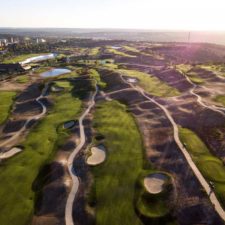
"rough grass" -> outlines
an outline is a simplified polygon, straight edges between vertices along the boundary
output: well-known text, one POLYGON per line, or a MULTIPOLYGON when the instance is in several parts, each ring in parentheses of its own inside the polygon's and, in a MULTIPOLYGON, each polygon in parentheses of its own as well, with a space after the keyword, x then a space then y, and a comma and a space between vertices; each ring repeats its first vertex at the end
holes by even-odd
POLYGON ((139 84, 144 90, 150 94, 161 97, 168 97, 175 96, 180 94, 178 90, 172 87, 167 85, 167 84, 155 77, 149 74, 134 70, 126 70, 122 69, 124 70, 117 70, 121 73, 125 75, 130 77, 134 77, 138 79, 139 80, 139 84))
POLYGON ((13 104, 13 100, 16 95, 16 92, 6 91, 1 91, 0 94, 0 125, 4 123, 7 118, 12 104, 13 104))
POLYGON ((96 199, 97 203, 96 208, 96 224, 101 225, 113 225, 118 224, 131 225, 142 224, 135 213, 133 202, 134 199, 135 183, 143 167, 143 148, 140 134, 133 118, 126 111, 125 106, 115 101, 100 104, 97 109, 94 119, 94 125, 98 133, 100 133, 105 136, 105 144, 107 148, 107 159, 103 164, 93 168, 94 178, 95 182, 94 185, 94 189, 96 193, 96 199))
POLYGON ((5 162, 1 165, 0 176, 1 183, 0 190, 0 218, 1 224, 8 225, 16 224, 19 225, 24 225, 29 223, 29 220, 33 212, 34 198, 35 194, 32 190, 32 184, 40 169, 47 161, 51 159, 54 154, 54 152, 58 145, 69 133, 61 133, 59 127, 66 121, 75 119, 80 111, 81 105, 81 101, 77 98, 73 97, 70 92, 65 92, 53 96, 54 102, 54 106, 50 112, 31 132, 27 137, 27 138, 22 144, 24 147, 24 151, 5 162))
POLYGON ((203 142, 195 133, 188 129, 184 128, 179 128, 179 135, 181 139, 182 142, 186 144, 186 148, 190 153, 194 161, 203 175, 208 181, 212 181, 214 183, 215 187, 215 192, 224 208, 225 208, 225 168, 222 161, 218 158, 211 154, 209 150, 205 144, 203 142))
POLYGON ((40 53, 39 53, 37 54, 25 54, 10 58, 11 59, 6 59, 2 62, 7 63, 18 63, 23 61, 29 58, 34 57, 41 55, 48 54, 46 53, 42 53, 44 54, 40 53))
POLYGON ((215 97, 214 100, 216 102, 222 104, 225 108, 225 95, 219 95, 215 97))

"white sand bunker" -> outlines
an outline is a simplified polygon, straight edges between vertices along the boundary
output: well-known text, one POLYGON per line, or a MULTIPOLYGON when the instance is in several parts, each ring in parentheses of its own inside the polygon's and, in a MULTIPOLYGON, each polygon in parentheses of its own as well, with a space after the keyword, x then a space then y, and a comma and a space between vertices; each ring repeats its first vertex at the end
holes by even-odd
POLYGON ((95 147, 93 147, 91 149, 91 153, 92 153, 90 157, 88 157, 87 162, 88 165, 92 165, 93 166, 98 165, 105 161, 106 155, 105 149, 103 145, 95 147))
POLYGON ((133 78, 129 78, 126 80, 130 83, 137 83, 137 79, 133 78))
POLYGON ((147 191, 152 194, 157 194, 163 191, 163 186, 165 183, 165 182, 168 178, 165 174, 159 173, 155 173, 157 174, 152 174, 148 176, 144 179, 144 185, 147 191))
POLYGON ((7 159, 13 156, 22 151, 22 149, 15 147, 10 150, 6 152, 2 153, 0 153, 0 159, 7 159))

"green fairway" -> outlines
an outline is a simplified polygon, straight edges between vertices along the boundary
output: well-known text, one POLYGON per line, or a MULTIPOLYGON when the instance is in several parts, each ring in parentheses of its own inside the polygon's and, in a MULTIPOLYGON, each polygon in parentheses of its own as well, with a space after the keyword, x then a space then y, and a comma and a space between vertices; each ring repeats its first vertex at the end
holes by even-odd
POLYGON ((107 50, 108 53, 112 53, 112 54, 124 57, 135 58, 136 56, 135 55, 131 55, 126 53, 110 47, 108 47, 107 50))
POLYGON ((21 75, 23 76, 19 76, 16 78, 16 82, 21 83, 19 84, 24 84, 29 82, 29 76, 27 75, 21 75))
POLYGON ((225 108, 225 96, 223 95, 219 95, 215 97, 214 100, 214 101, 219 103, 223 105, 225 108))
POLYGON ((0 125, 5 122, 5 121, 7 118, 11 107, 13 103, 13 100, 16 95, 16 92, 6 91, 0 91, 0 125))
POLYGON ((48 54, 46 53, 37 53, 39 54, 35 53, 37 54, 25 54, 17 56, 7 59, 4 60, 4 63, 18 63, 23 61, 29 58, 34 57, 41 55, 48 54))
POLYGON ((96 80, 99 87, 101 88, 105 88, 106 87, 106 83, 102 82, 100 76, 100 74, 94 69, 90 69, 88 72, 90 76, 90 78, 95 79, 96 80))
POLYGON ((35 194, 32 190, 32 184, 39 172, 40 168, 52 158, 56 149, 69 134, 65 130, 59 129, 65 121, 76 119, 81 109, 81 101, 73 96, 71 92, 65 91, 58 94, 52 94, 54 105, 48 114, 29 134, 26 139, 22 144, 24 147, 24 151, 1 164, 0 175, 1 184, 0 189, 0 223, 6 225, 10 225, 14 224, 19 225, 24 225, 28 224, 33 212, 35 194))
POLYGON ((105 144, 107 148, 107 160, 103 164, 93 168, 94 178, 95 179, 94 188, 96 192, 96 199, 97 203, 96 208, 96 224, 101 225, 113 225, 118 224, 131 225, 142 224, 135 213, 133 203, 135 187, 135 183, 143 167, 143 148, 140 134, 132 116, 127 113, 125 106, 115 101, 99 104, 94 119, 94 125, 97 131, 98 132, 105 136, 105 144))
POLYGON ((208 148, 196 134, 190 130, 185 128, 179 128, 179 135, 182 142, 185 143, 187 149, 191 154, 192 158, 205 178, 209 181, 213 182, 215 186, 215 191, 223 206, 225 209, 225 168, 222 161, 218 158, 211 154, 208 148))
MULTIPOLYGON (((140 134, 137 126, 132 116, 127 111, 125 105, 115 101, 105 102, 97 105, 97 109, 94 115, 94 126, 98 135, 104 137, 103 143, 106 148, 106 161, 102 164, 91 169, 94 176, 94 182, 92 185, 91 193, 89 195, 89 204, 95 208, 96 218, 96 224, 101 225, 114 225, 116 224, 131 225, 143 224, 135 211, 137 207, 140 213, 143 209, 148 212, 142 215, 149 217, 147 219, 161 219, 170 212, 170 208, 168 208, 166 202, 169 195, 167 191, 166 194, 153 195, 155 197, 149 197, 149 194, 144 191, 143 185, 141 187, 137 187, 138 182, 143 184, 143 180, 146 175, 156 172, 154 171, 146 160, 142 142, 142 138, 140 134), (148 203, 144 202, 147 198, 148 203), (143 197, 143 191, 145 194, 143 197)), ((95 139, 94 143, 99 144, 100 142, 95 139)))
POLYGON ((176 89, 168 85, 162 81, 155 77, 149 74, 134 70, 128 70, 122 69, 124 70, 118 70, 118 72, 119 72, 126 76, 138 78, 140 86, 147 92, 150 94, 157 96, 164 97, 169 97, 179 95, 179 91, 176 89))
POLYGON ((200 78, 196 72, 190 72, 186 73, 186 74, 193 83, 198 84, 203 84, 205 82, 204 79, 200 78))

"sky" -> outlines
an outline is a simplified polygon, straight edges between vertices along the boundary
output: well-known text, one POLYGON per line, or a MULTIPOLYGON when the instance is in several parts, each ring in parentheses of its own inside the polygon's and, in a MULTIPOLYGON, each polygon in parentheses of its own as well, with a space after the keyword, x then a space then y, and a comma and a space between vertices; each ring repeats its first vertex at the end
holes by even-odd
POLYGON ((225 0, 0 0, 0 6, 1 10, 0 17, 0 27, 47 27, 70 28, 126 28, 133 29, 187 30, 225 31, 225 0))

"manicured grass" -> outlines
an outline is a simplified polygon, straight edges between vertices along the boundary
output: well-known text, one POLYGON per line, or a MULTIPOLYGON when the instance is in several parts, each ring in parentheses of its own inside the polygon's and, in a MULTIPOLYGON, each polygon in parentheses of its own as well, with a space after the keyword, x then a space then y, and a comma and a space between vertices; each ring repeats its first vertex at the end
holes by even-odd
POLYGON ((28 75, 21 75, 23 76, 19 76, 16 78, 16 82, 21 83, 19 84, 24 84, 29 82, 29 78, 28 75))
POLYGON ((179 71, 184 72, 182 73, 186 73, 193 68, 192 67, 190 64, 178 64, 180 65, 176 65, 176 69, 179 71))
POLYGON ((223 105, 225 108, 225 95, 219 95, 215 97, 214 100, 214 101, 219 103, 223 105))
POLYGON ((4 63, 18 63, 23 61, 29 58, 34 57, 41 55, 48 54, 46 53, 39 53, 37 54, 25 54, 13 57, 9 59, 4 60, 4 63))
POLYGON ((107 148, 107 160, 102 164, 93 168, 94 180, 94 188, 97 202, 96 207, 96 224, 101 225, 113 225, 117 224, 130 225, 142 224, 141 222, 135 213, 133 202, 135 189, 135 183, 142 169, 143 163, 143 148, 140 134, 134 120, 130 114, 126 112, 126 107, 115 101, 100 104, 97 108, 94 119, 94 126, 98 132, 105 136, 105 145, 107 148))
POLYGON ((193 72, 190 72, 186 73, 186 74, 193 83, 199 84, 203 84, 205 82, 204 79, 200 78, 197 73, 193 72))
POLYGON ((89 54, 90 56, 94 56, 98 55, 100 51, 100 47, 95 47, 97 48, 91 48, 89 54))
POLYGON ((5 120, 7 119, 12 103, 13 105, 13 100, 16 95, 16 92, 6 91, 0 91, 0 125, 5 122, 5 120))
POLYGON ((223 64, 219 65, 199 65, 200 68, 210 71, 216 74, 217 73, 219 72, 219 76, 220 75, 225 77, 225 65, 223 64))
POLYGON ((90 69, 88 72, 91 78, 96 80, 99 87, 101 88, 105 88, 106 87, 106 83, 102 81, 101 82, 100 74, 94 69, 90 69))
POLYGON ((112 225, 119 224, 130 225, 143 224, 135 211, 137 207, 139 212, 145 212, 141 215, 147 215, 148 219, 154 219, 159 220, 164 219, 166 225, 168 221, 165 217, 170 213, 170 209, 167 204, 169 194, 167 188, 161 193, 157 195, 152 195, 146 192, 145 188, 143 186, 144 177, 150 173, 157 172, 153 169, 150 166, 143 155, 144 151, 141 136, 133 118, 127 111, 126 106, 116 101, 111 101, 99 104, 94 115, 94 128, 96 129, 98 136, 104 137, 103 141, 94 140, 94 144, 104 144, 106 147, 106 153, 107 157, 104 163, 91 169, 93 173, 94 182, 92 185, 92 190, 89 194, 89 201, 90 205, 95 207, 96 224, 101 225, 112 225))
POLYGON ((179 135, 182 142, 186 144, 186 148, 190 153, 194 161, 203 175, 208 181, 212 181, 214 183, 215 187, 215 191, 223 206, 225 209, 225 168, 222 161, 218 158, 211 154, 209 150, 205 144, 203 142, 195 133, 188 129, 184 128, 179 128, 179 135))
POLYGON ((135 55, 131 55, 124 52, 120 51, 119 50, 108 47, 107 50, 108 53, 111 53, 116 55, 126 57, 133 58, 137 57, 135 55))
POLYGON ((24 151, 5 162, 1 165, 0 174, 1 185, 0 188, 0 218, 1 224, 8 225, 16 224, 19 225, 24 225, 28 224, 33 212, 34 200, 35 194, 32 190, 32 185, 39 172, 40 168, 52 158, 57 147, 68 135, 65 130, 62 132, 60 128, 62 124, 66 121, 75 119, 80 111, 81 107, 81 102, 78 98, 74 98, 70 92, 66 91, 57 95, 55 93, 52 97, 54 101, 54 105, 47 116, 33 129, 22 144, 24 147, 24 151))
POLYGON ((123 46, 124 49, 131 52, 137 53, 141 52, 139 50, 133 47, 129 46, 123 46))
POLYGON ((138 83, 144 90, 150 94, 161 97, 168 97, 175 96, 180 94, 178 90, 168 85, 162 81, 155 77, 149 74, 134 70, 126 70, 122 69, 124 70, 118 70, 118 72, 122 73, 122 74, 130 77, 134 77, 138 79, 139 81, 139 83, 138 83))

